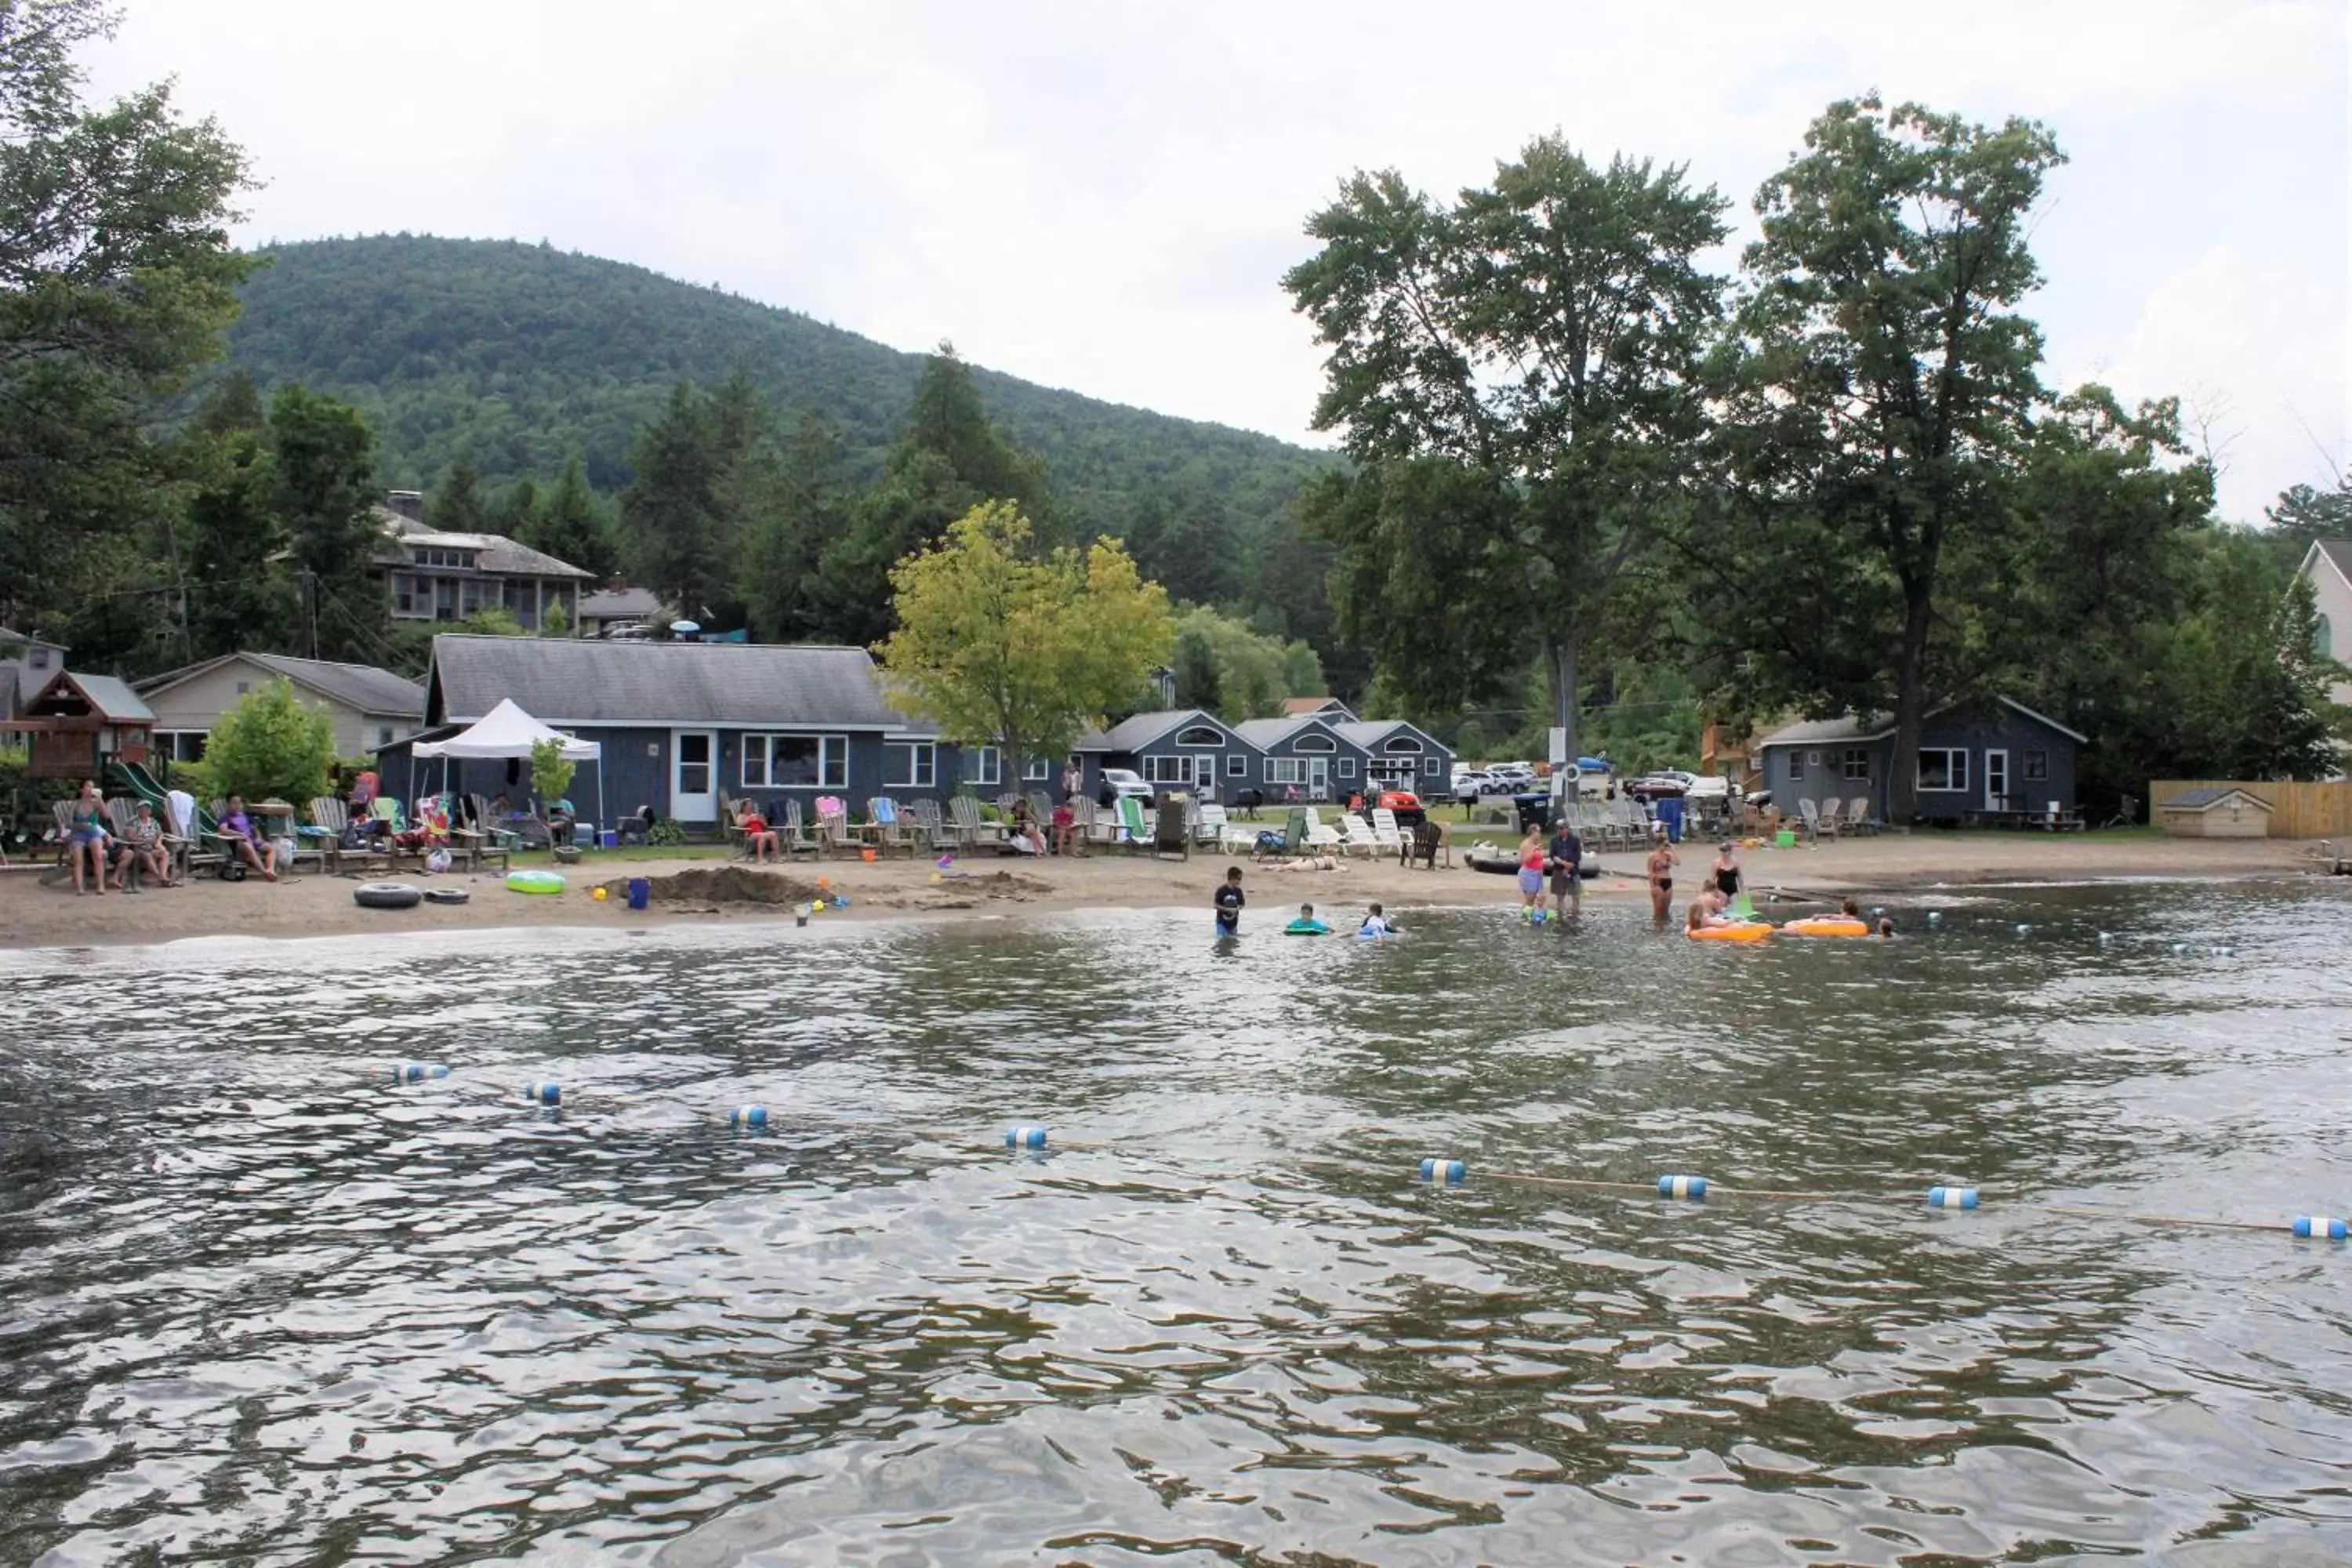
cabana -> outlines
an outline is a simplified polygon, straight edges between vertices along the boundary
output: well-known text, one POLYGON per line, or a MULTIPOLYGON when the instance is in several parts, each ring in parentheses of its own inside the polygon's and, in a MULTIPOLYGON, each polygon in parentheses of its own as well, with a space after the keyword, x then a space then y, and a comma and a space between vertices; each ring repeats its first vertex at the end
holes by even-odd
POLYGON ((597 790, 594 814, 582 814, 581 822, 591 827, 605 821, 601 743, 572 737, 544 725, 509 699, 503 699, 487 715, 465 730, 440 741, 419 741, 413 745, 412 755, 421 759, 438 757, 444 760, 444 789, 447 784, 447 760, 529 760, 536 744, 548 741, 559 742, 566 761, 595 761, 597 790))

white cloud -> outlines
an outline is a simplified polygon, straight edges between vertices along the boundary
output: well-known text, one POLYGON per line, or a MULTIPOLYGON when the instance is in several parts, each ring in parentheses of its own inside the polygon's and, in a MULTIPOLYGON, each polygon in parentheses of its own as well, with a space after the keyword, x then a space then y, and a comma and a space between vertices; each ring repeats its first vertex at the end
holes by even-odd
POLYGON ((1040 0, 853 6, 709 1, 656 14, 619 0, 179 0, 135 7, 99 67, 112 88, 176 72, 188 107, 218 115, 271 182, 252 202, 251 239, 394 229, 551 241, 729 288, 917 350, 947 336, 980 362, 1057 386, 1302 438, 1319 384, 1319 355, 1276 280, 1307 250, 1300 226, 1352 168, 1392 165, 1436 193, 1482 179, 1532 135, 1559 128, 1583 149, 1685 162, 1744 208, 1826 100, 1874 88, 1987 120, 2018 112, 2053 121, 2076 161, 2054 178, 2036 242, 2051 282, 2038 300, 2057 365, 2111 366, 2157 392, 2226 384, 2249 424, 2229 484, 2233 501, 2319 472, 2284 405, 2340 441, 2346 394, 2308 369, 2323 342, 2341 344, 2346 302, 2346 17, 2339 3, 1986 3, 1962 18, 1851 0, 1733 6, 1696 0, 1614 7, 1497 3, 1451 17, 1398 0, 1337 5, 1102 6, 1040 0), (2204 331, 2209 319, 2262 327, 2274 344, 2204 331))

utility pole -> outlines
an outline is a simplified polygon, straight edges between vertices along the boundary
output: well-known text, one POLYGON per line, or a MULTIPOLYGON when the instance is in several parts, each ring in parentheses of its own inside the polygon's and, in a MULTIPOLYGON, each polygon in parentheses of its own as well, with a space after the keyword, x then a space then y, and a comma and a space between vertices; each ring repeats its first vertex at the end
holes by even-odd
POLYGON ((306 657, 315 660, 318 657, 317 612, 318 574, 305 564, 298 570, 298 580, 300 587, 304 616, 306 657))

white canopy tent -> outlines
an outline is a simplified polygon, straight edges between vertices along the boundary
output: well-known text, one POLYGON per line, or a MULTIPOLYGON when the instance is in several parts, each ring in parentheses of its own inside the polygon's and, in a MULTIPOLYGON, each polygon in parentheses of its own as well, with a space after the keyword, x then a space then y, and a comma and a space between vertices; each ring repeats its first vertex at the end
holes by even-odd
POLYGON ((565 760, 596 762, 597 815, 588 819, 592 826, 604 816, 601 744, 565 734, 548 727, 509 699, 502 699, 492 710, 466 730, 439 742, 418 742, 412 749, 412 755, 420 759, 441 758, 445 763, 444 785, 446 789, 448 760, 529 760, 536 744, 551 740, 560 743, 565 760))

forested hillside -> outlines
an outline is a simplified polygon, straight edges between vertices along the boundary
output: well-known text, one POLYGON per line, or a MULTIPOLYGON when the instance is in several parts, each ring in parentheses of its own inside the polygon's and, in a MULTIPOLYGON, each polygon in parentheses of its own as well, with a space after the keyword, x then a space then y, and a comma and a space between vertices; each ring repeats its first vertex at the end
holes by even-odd
MULTIPOLYGON (((870 477, 906 415, 924 360, 792 311, 660 276, 642 268, 521 243, 382 236, 277 246, 242 291, 244 312, 229 335, 230 362, 268 386, 295 381, 357 404, 379 437, 381 473, 387 484, 428 489, 462 458, 488 483, 555 474, 577 449, 596 489, 615 491, 628 482, 631 445, 682 377, 716 386, 740 367, 782 416, 815 410, 842 429, 852 477, 870 477)), ((1076 511, 1120 510, 1146 495, 1174 502, 1212 499, 1244 520, 1277 512, 1329 458, 1262 436, 1106 403, 974 368, 991 418, 1022 447, 1045 458, 1056 500, 1076 511)))

